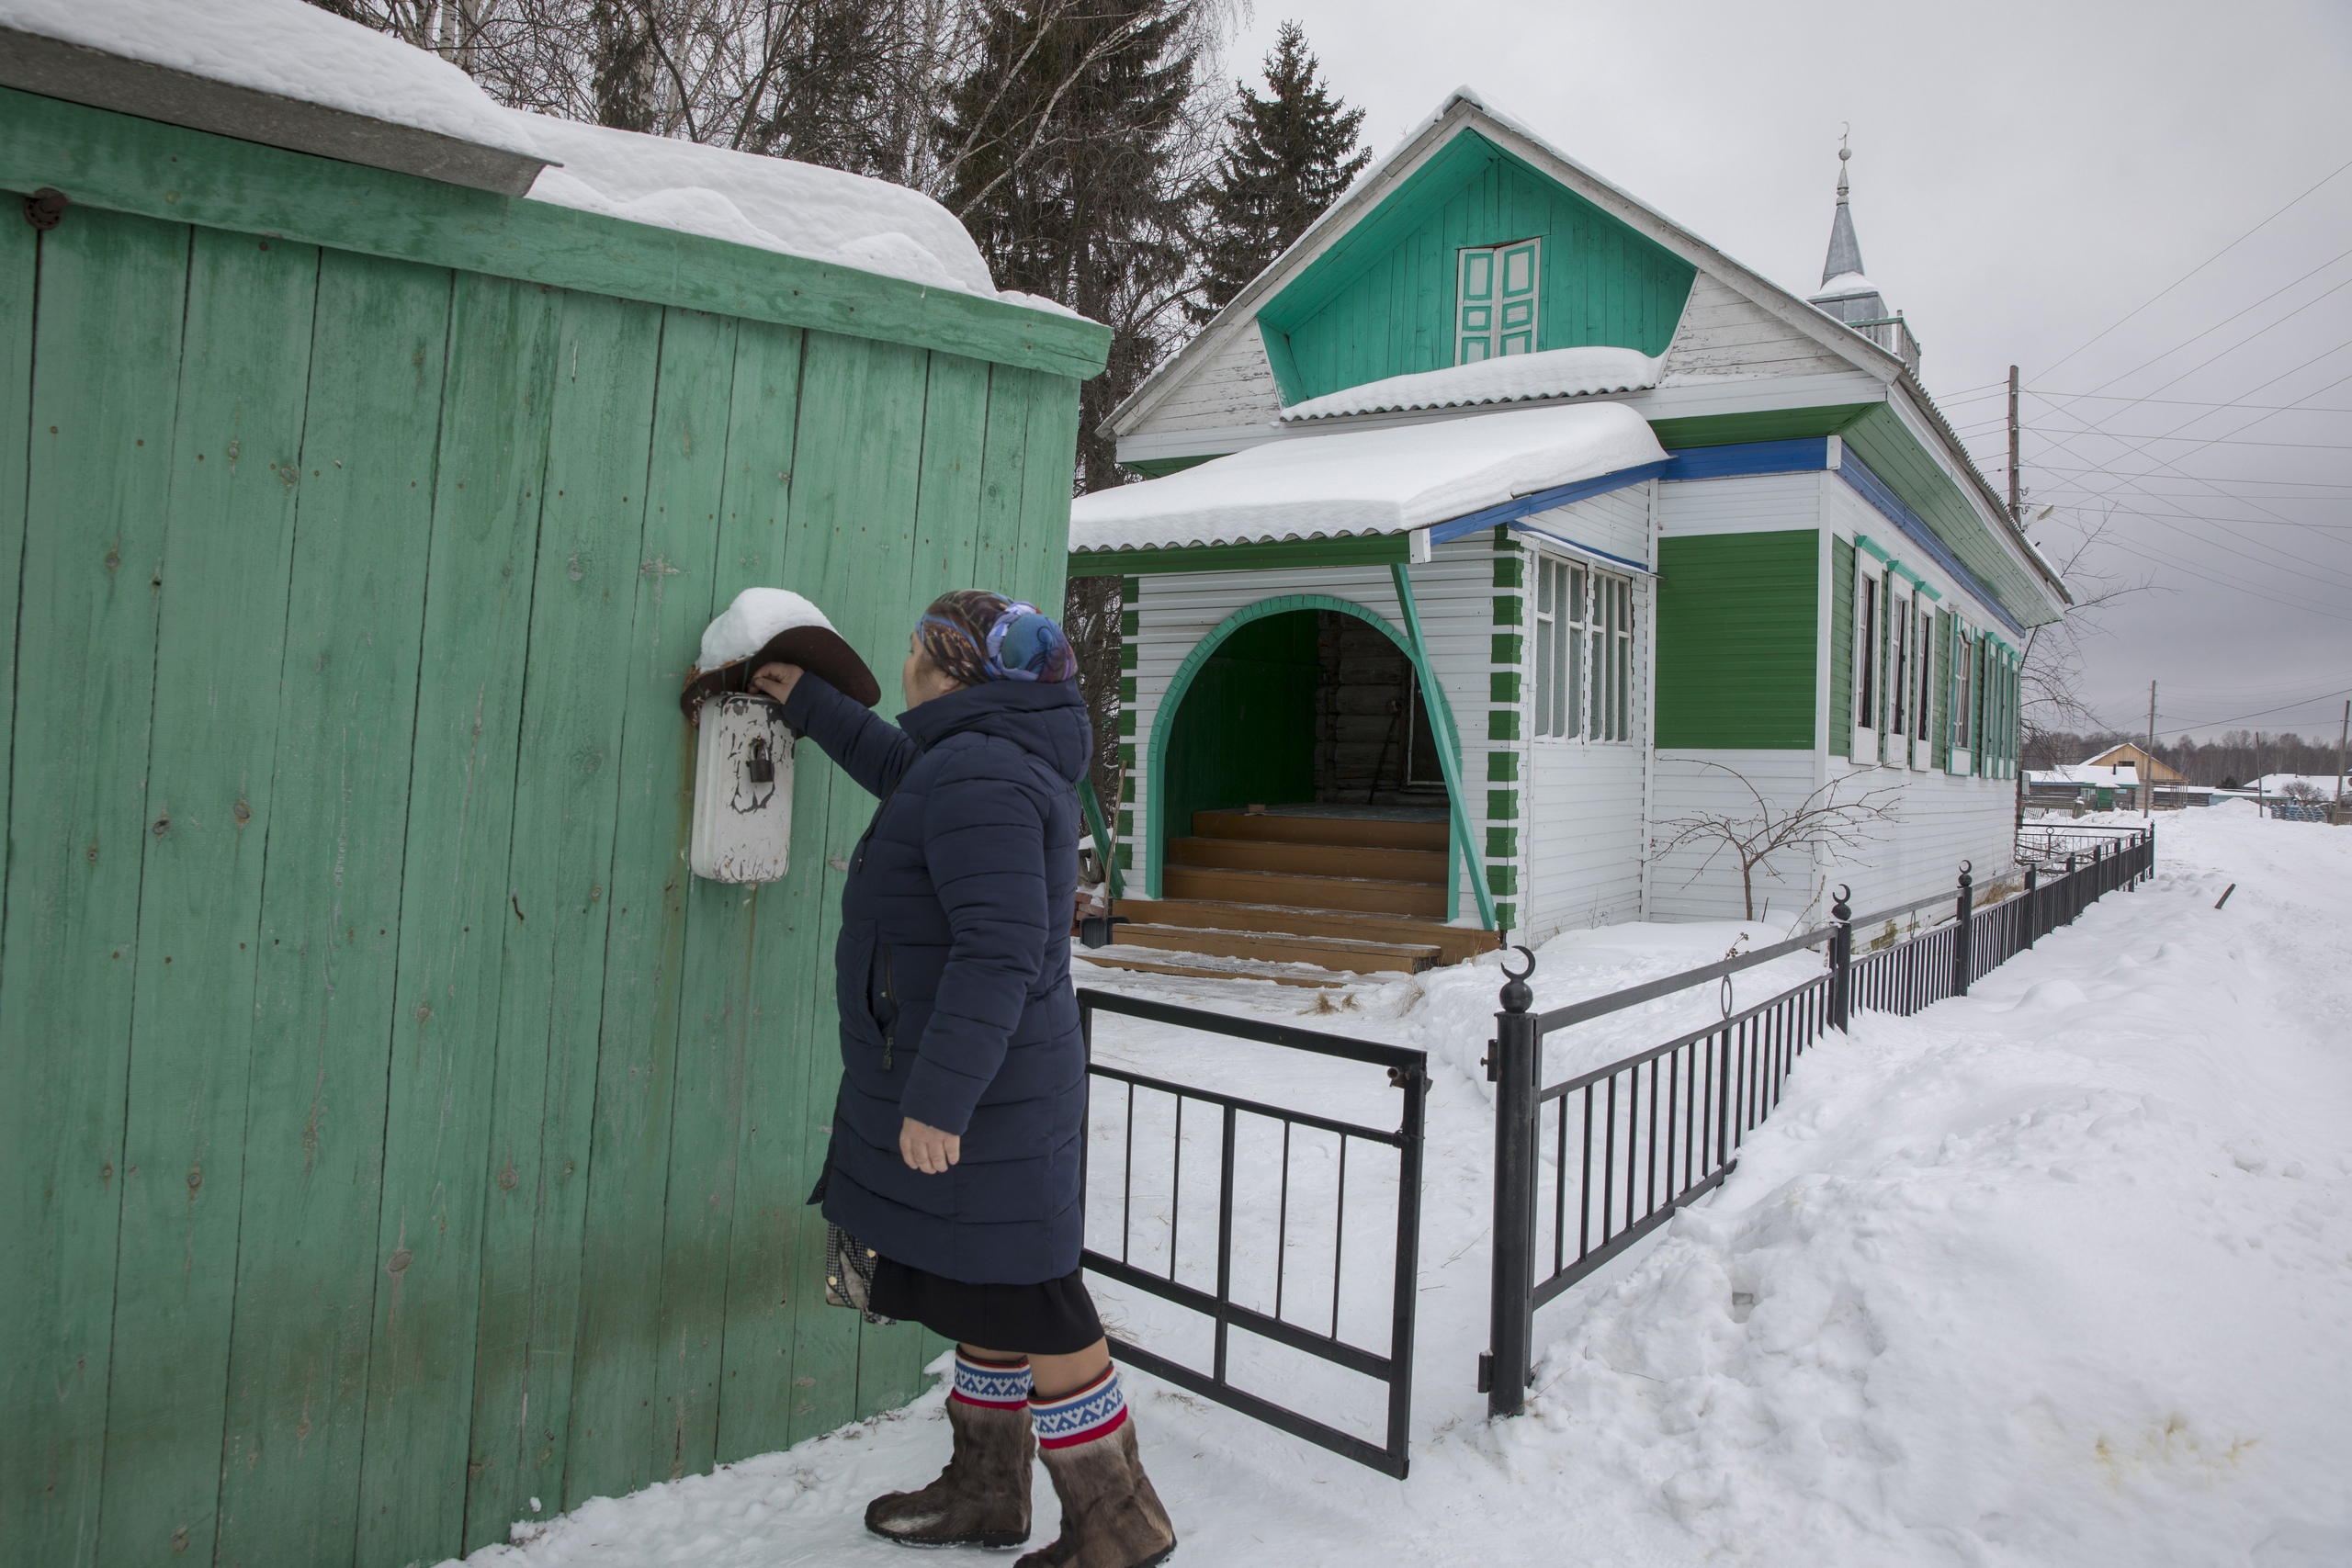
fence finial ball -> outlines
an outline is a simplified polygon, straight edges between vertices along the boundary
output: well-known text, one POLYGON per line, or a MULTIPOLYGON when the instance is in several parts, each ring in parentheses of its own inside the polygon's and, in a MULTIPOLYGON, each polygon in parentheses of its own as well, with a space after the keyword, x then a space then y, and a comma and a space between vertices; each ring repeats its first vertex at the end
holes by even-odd
POLYGON ((1507 958, 1502 968, 1508 981, 1500 991, 1501 1005, 1505 1011, 1516 1014, 1528 1012, 1532 1005, 1533 993, 1526 982, 1534 971, 1537 963, 1533 954, 1527 947, 1515 944, 1510 951, 1516 952, 1526 959, 1526 969, 1517 973, 1510 971, 1507 958))

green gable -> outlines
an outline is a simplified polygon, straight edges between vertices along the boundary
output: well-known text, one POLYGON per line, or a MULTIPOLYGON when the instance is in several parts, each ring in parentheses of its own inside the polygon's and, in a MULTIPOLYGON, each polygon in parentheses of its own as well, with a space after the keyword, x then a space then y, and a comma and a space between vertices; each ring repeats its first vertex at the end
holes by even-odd
POLYGON ((1263 306, 1258 317, 1284 404, 1395 376, 1453 366, 1458 257, 1463 249, 1541 240, 1539 350, 1607 344, 1659 355, 1670 343, 1696 273, 1691 265, 1482 136, 1465 129, 1263 306))

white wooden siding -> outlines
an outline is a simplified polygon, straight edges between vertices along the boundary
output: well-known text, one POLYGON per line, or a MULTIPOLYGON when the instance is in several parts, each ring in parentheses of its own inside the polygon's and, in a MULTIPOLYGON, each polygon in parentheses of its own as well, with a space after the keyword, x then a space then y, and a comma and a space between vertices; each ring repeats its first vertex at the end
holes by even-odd
POLYGON ((1283 407, 1259 327, 1253 320, 1248 321, 1189 370, 1132 430, 1121 433, 1129 436, 1272 423, 1283 407))
POLYGON ((1843 481, 1818 471, 1670 482, 1660 486, 1659 531, 1668 537, 1819 528, 1822 525, 1824 480, 1828 479, 1846 491, 1843 481))
POLYGON ((1689 380, 1723 377, 1799 376, 1849 370, 1853 365, 1703 271, 1695 277, 1680 322, 1667 352, 1661 384, 1668 387, 1689 380))
MULTIPOLYGON (((1532 738, 1533 646, 1532 570, 1530 570, 1520 710, 1521 800, 1518 917, 1513 938, 1534 945, 1563 931, 1644 919, 1642 869, 1654 693, 1656 603, 1653 578, 1634 576, 1634 627, 1628 741, 1532 738)), ((1528 522, 1598 549, 1655 566, 1659 484, 1653 480, 1532 517, 1528 522)), ((1544 552, 1545 541, 1521 535, 1521 543, 1544 552)))

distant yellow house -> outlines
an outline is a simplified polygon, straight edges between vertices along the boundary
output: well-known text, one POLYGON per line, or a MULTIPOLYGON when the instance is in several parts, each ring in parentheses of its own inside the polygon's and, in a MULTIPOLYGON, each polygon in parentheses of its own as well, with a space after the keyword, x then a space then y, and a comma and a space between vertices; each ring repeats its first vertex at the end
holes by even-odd
POLYGON ((2135 744, 2127 741, 2096 756, 2080 766, 2085 770, 2104 770, 2114 775, 2130 769, 2132 776, 2129 782, 2137 783, 2144 779, 2160 784, 2184 783, 2184 776, 2135 744))

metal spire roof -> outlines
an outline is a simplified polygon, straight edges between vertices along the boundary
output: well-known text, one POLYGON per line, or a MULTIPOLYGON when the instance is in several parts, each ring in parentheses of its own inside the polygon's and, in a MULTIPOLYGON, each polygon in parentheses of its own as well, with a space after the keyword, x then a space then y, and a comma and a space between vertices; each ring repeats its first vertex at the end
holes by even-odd
POLYGON ((1847 164, 1850 157, 1850 147, 1841 141, 1839 175, 1837 189, 1837 202, 1830 241, 1821 281, 1825 285, 1842 275, 1861 275, 1864 269, 1849 209, 1849 191, 1847 164))

